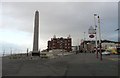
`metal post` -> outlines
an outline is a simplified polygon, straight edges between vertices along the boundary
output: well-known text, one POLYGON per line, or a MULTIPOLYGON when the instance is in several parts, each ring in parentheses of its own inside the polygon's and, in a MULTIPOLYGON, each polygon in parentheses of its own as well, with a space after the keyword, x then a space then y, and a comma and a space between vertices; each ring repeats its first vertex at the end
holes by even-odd
POLYGON ((12 57, 12 48, 9 49, 11 50, 10 54, 12 57))
POLYGON ((28 47, 27 49, 27 57, 28 55, 28 47))
POLYGON ((117 50, 117 53, 120 54, 120 48, 119 48, 120 46, 119 41, 120 41, 119 34, 120 28, 118 27, 119 28, 114 31, 118 31, 118 42, 116 46, 117 50))
POLYGON ((3 52, 3 58, 5 54, 5 49, 3 52))
POLYGON ((83 43, 84 47, 84 54, 85 52, 85 31, 84 34, 84 45, 83 43))
POLYGON ((79 37, 78 40, 77 50, 76 54, 80 53, 79 52, 79 37))
POLYGON ((61 49, 62 55, 63 57, 63 49, 62 51, 63 47, 62 40, 61 42, 61 46, 62 44, 61 49))
POLYGON ((40 48, 39 51, 39 58, 41 54, 41 52, 40 54, 41 50, 40 48))
POLYGON ((95 37, 96 41, 95 39, 96 47, 95 46, 96 51, 96 58, 98 58, 98 52, 97 45, 98 47, 97 42, 97 28, 95 16, 97 16, 97 14, 94 14, 94 18, 95 28, 95 37))
POLYGON ((102 49, 101 44, 101 35, 100 22, 100 17, 98 15, 98 22, 99 34, 99 48, 100 56, 100 60, 102 60, 102 54, 101 47, 102 49))

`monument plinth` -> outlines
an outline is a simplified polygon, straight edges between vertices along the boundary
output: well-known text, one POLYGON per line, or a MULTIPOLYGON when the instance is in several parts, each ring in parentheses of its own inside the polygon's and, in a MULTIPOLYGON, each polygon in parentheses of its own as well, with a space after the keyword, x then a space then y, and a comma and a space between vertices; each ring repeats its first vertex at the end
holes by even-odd
POLYGON ((34 34, 33 43, 33 47, 32 56, 40 56, 40 52, 38 46, 39 48, 39 11, 36 11, 35 14, 34 27, 34 34))

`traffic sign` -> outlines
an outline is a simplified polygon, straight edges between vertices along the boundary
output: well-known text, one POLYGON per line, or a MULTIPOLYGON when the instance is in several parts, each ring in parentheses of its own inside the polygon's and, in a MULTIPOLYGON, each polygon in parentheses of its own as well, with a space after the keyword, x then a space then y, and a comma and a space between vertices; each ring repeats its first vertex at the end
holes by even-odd
POLYGON ((91 38, 94 38, 94 35, 92 34, 88 36, 91 38))
POLYGON ((89 34, 96 34, 96 31, 95 30, 91 25, 88 31, 89 34))

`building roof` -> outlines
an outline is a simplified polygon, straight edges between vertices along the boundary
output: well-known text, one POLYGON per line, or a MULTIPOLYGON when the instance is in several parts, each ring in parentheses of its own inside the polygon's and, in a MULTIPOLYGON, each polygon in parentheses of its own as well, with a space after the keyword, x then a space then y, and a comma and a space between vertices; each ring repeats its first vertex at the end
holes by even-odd
MULTIPOLYGON (((107 40, 101 40, 102 43, 118 43, 118 42, 107 40)), ((89 42, 95 43, 95 40, 89 41, 91 40, 86 40, 85 43, 91 43, 89 42)), ((99 42, 99 41, 100 40, 96 41, 99 42)))

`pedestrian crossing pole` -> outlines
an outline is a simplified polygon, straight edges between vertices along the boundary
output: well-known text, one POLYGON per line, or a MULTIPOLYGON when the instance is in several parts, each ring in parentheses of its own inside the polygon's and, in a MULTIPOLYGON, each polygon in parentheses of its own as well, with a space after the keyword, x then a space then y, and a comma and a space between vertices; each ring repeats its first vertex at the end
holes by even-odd
POLYGON ((100 59, 102 62, 102 54, 101 47, 102 49, 101 42, 101 35, 100 22, 100 17, 98 15, 98 24, 99 36, 99 47, 100 59))

